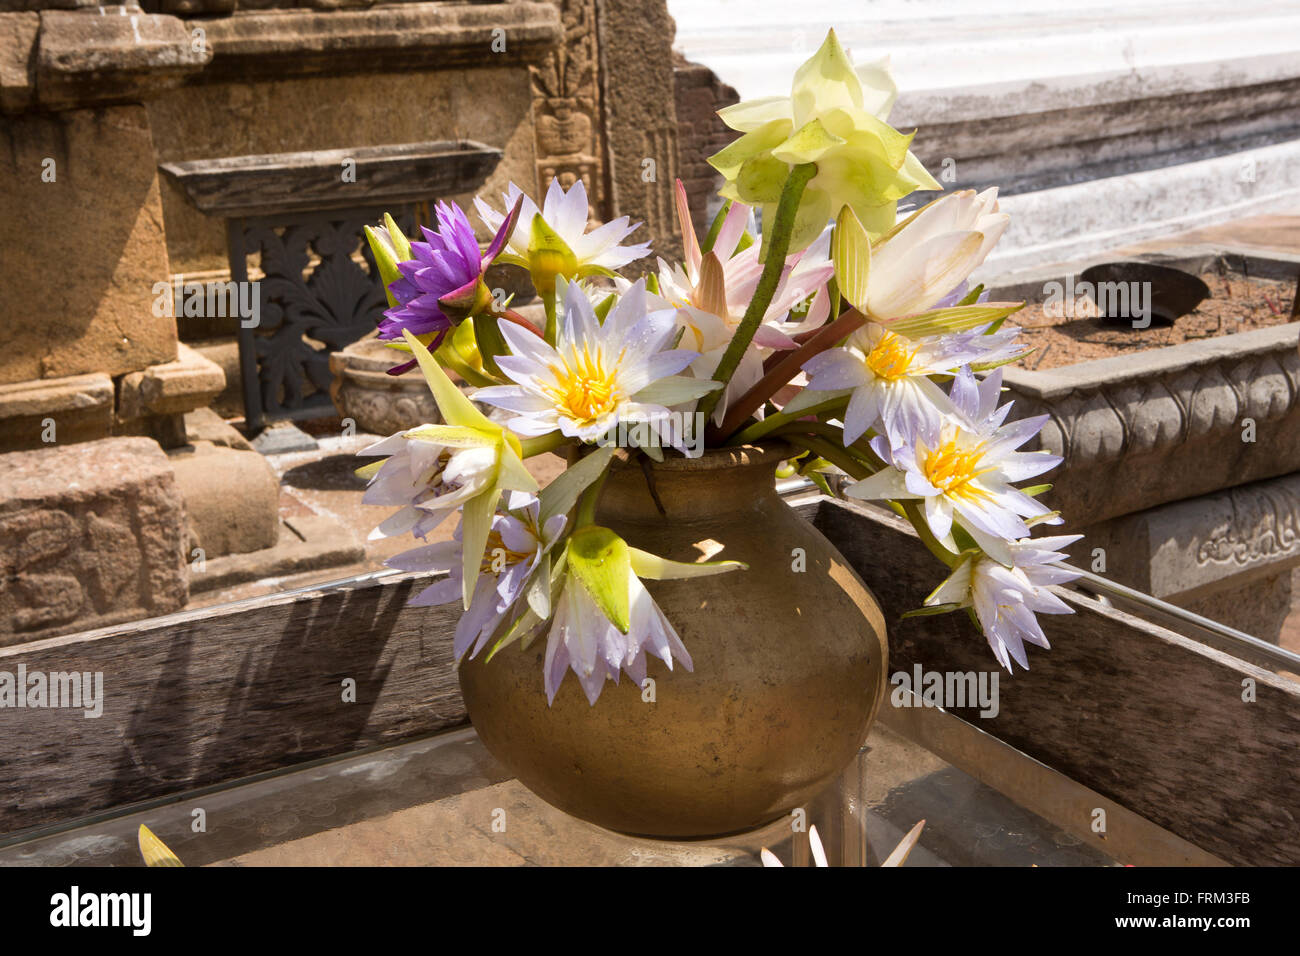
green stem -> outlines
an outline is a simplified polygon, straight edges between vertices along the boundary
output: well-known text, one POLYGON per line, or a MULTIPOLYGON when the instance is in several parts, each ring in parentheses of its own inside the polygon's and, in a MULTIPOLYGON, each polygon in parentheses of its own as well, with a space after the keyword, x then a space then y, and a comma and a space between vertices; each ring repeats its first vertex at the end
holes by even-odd
POLYGON ((847 405, 848 396, 840 396, 812 405, 793 413, 779 412, 768 416, 734 435, 727 441, 727 445, 740 445, 754 442, 782 427, 799 421, 804 418, 812 416, 847 405))
POLYGON ((609 469, 607 467, 601 474, 583 493, 579 501, 574 527, 576 529, 595 524, 595 515, 596 507, 601 491, 609 473, 609 469))
POLYGON ((558 430, 546 435, 521 439, 522 457, 527 458, 555 450, 573 441, 558 430))
POLYGON ((792 433, 780 435, 783 439, 798 447, 803 448, 834 464, 855 480, 862 480, 873 473, 866 465, 842 446, 838 446, 822 438, 803 434, 792 433))
POLYGON ((476 342, 484 368, 489 374, 500 377, 501 373, 495 362, 495 356, 505 354, 507 349, 497 323, 497 317, 489 313, 474 316, 473 323, 476 342))
POLYGON ((761 275, 743 318, 712 376, 713 380, 721 382, 724 387, 705 396, 698 407, 704 421, 709 421, 729 382, 750 344, 775 294, 784 268, 794 224, 805 187, 818 170, 814 163, 796 165, 790 172, 784 185, 773 224, 763 224, 769 247, 761 275))
POLYGON ((553 287, 550 292, 542 296, 546 319, 544 333, 544 340, 553 347, 557 338, 557 311, 556 292, 553 287))
POLYGON ((956 563, 959 556, 953 553, 939 542, 930 530, 925 520, 923 510, 920 502, 916 500, 898 502, 904 512, 905 516, 915 529, 920 539, 935 556, 948 567, 953 567, 956 563))

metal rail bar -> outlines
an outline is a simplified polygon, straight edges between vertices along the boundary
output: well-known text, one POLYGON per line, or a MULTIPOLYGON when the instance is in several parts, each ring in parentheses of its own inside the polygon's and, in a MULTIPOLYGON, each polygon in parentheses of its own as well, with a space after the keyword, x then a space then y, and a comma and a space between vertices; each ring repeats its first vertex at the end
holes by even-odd
MULTIPOLYGON (((1211 647, 1270 670, 1288 670, 1300 674, 1300 654, 1296 653, 1112 580, 1070 565, 1063 565, 1080 574, 1079 579, 1068 587, 1088 593, 1111 602, 1122 610, 1140 613, 1136 616, 1156 619, 1154 623, 1173 623, 1183 628, 1191 628, 1211 647)), ((785 499, 818 494, 817 486, 807 478, 796 477, 777 481, 777 492, 785 499)))

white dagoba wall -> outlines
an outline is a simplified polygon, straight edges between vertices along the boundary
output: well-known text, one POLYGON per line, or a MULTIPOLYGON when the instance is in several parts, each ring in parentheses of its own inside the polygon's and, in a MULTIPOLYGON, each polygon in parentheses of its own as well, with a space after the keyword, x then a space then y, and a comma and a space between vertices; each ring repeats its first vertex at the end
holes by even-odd
POLYGON ((990 275, 1073 258, 1124 244, 1257 212, 1300 209, 1300 0, 1137 0, 1128 4, 1100 0, 668 0, 677 25, 676 47, 736 88, 742 99, 787 93, 793 70, 815 50, 831 25, 858 60, 889 54, 901 95, 890 122, 901 129, 920 128, 913 148, 947 189, 999 185, 1013 223, 983 273, 990 275))

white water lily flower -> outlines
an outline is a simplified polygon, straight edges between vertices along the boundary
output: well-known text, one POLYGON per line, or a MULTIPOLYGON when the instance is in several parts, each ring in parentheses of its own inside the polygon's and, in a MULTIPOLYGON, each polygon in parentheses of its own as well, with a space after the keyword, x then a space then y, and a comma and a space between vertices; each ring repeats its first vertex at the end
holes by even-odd
POLYGON ((1007 542, 1030 536, 1025 518, 1050 519, 1051 511, 1010 483, 1036 476, 1058 465, 1063 459, 1045 452, 1016 452, 1017 448, 1038 433, 1048 416, 1042 415, 1003 425, 1012 403, 996 407, 1001 385, 1001 370, 996 370, 978 384, 967 366, 955 377, 949 398, 955 412, 944 417, 937 442, 927 442, 919 432, 905 430, 900 443, 892 447, 884 435, 872 440, 873 451, 890 465, 845 489, 846 495, 863 499, 922 500, 926 524, 937 540, 955 553, 959 550, 952 536, 953 521, 958 521, 984 551, 1005 564, 1010 564, 1007 542))
POLYGON ((386 461, 373 463, 357 471, 370 482, 363 503, 400 506, 400 510, 379 525, 370 535, 371 540, 410 532, 424 539, 452 508, 461 508, 469 553, 462 570, 462 601, 468 608, 479 574, 478 556, 488 538, 492 518, 503 491, 537 492, 537 482, 524 467, 519 439, 481 413, 448 377, 430 353, 408 330, 403 334, 427 381, 444 423, 419 426, 396 434, 361 451, 362 455, 390 455, 386 461))
POLYGON ((577 677, 590 704, 594 705, 607 679, 618 683, 621 670, 626 672, 638 686, 645 680, 647 649, 671 670, 675 659, 688 671, 694 670, 692 660, 676 631, 635 574, 628 576, 630 627, 625 635, 608 618, 579 579, 572 575, 566 577, 548 636, 544 667, 544 682, 548 702, 552 702, 567 670, 572 670, 577 677))
POLYGON ((949 605, 972 608, 999 664, 1010 672, 1012 659, 1028 670, 1024 643, 1029 642, 1048 649, 1050 645, 1036 618, 1035 613, 1058 614, 1074 613, 1069 606, 1048 590, 1048 586, 1066 583, 1079 577, 1079 572, 1058 565, 1068 556, 1059 550, 1080 539, 1083 535, 1064 535, 1036 539, 1023 539, 1009 543, 1010 568, 982 554, 966 553, 950 575, 924 603, 928 606, 949 605))
POLYGON ((929 203, 884 239, 872 245, 866 301, 855 303, 875 318, 884 321, 925 312, 939 304, 965 281, 987 256, 1009 224, 1009 215, 999 211, 996 187, 977 194, 971 189, 949 194, 929 203))
MULTIPOLYGON (((512 491, 507 497, 507 510, 494 514, 486 550, 482 554, 480 573, 469 607, 458 620, 453 641, 454 658, 458 663, 468 654, 471 658, 477 655, 503 624, 516 618, 527 609, 526 595, 538 570, 549 566, 542 562, 562 536, 566 521, 565 514, 552 515, 543 525, 540 519, 540 501, 535 495, 512 491)), ((423 590, 408 603, 413 606, 427 606, 450 603, 458 599, 462 592, 463 545, 459 528, 454 540, 434 543, 398 554, 384 562, 387 566, 406 571, 448 572, 448 576, 423 590)))
POLYGON ((884 433, 892 446, 901 442, 905 435, 918 435, 931 447, 937 446, 943 415, 953 409, 948 397, 929 376, 954 374, 962 365, 1003 361, 1024 353, 1026 348, 1015 343, 1020 330, 1009 326, 987 335, 987 326, 968 332, 912 339, 892 332, 873 322, 851 334, 844 347, 827 350, 811 358, 803 367, 808 376, 808 388, 784 408, 790 413, 825 400, 830 392, 849 392, 851 397, 843 419, 843 439, 846 446, 855 442, 870 428, 884 433))
POLYGON ((499 325, 512 354, 497 358, 497 365, 516 385, 486 387, 475 392, 475 399, 516 413, 506 424, 520 436, 540 436, 559 430, 563 435, 591 443, 602 439, 617 425, 644 423, 652 427, 669 418, 669 407, 693 400, 718 386, 677 374, 697 358, 697 352, 670 348, 676 333, 672 311, 647 312, 644 282, 640 280, 624 292, 601 324, 587 296, 573 283, 565 290, 563 322, 559 323, 556 346, 509 323, 499 325))
MULTIPOLYGON (((532 269, 530 255, 533 251, 533 221, 539 213, 546 224, 563 241, 574 260, 558 271, 567 278, 609 273, 649 254, 650 242, 624 246, 622 242, 641 225, 623 216, 587 233, 589 207, 585 185, 579 179, 566 192, 557 179, 552 179, 541 209, 512 181, 504 195, 505 209, 510 211, 522 196, 522 206, 516 226, 507 240, 505 253, 498 259, 532 269)), ((491 232, 495 233, 505 221, 506 213, 499 212, 477 197, 475 203, 479 216, 491 232)))
POLYGON ((370 532, 369 539, 373 540, 410 533, 423 539, 453 510, 467 500, 485 492, 495 482, 498 470, 496 449, 489 446, 456 448, 420 438, 418 429, 411 429, 390 436, 361 450, 359 456, 388 456, 372 476, 362 499, 363 504, 400 507, 397 511, 370 532))

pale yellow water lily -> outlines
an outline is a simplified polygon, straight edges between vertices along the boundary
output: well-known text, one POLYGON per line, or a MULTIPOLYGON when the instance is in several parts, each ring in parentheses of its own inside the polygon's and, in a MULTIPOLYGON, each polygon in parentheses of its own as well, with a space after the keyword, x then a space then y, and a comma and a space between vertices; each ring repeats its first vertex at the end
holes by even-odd
POLYGON ((941 197, 921 209, 887 237, 871 245, 869 274, 864 302, 853 303, 881 322, 920 313, 940 305, 982 264, 1005 230, 1011 217, 999 210, 996 187, 977 193, 968 189, 941 197))
POLYGON ((831 29, 817 53, 796 71, 790 96, 755 99, 718 111, 725 124, 744 135, 708 160, 727 180, 720 194, 752 205, 763 205, 765 217, 772 217, 791 166, 814 162, 818 170, 805 189, 789 247, 794 252, 810 244, 843 206, 850 206, 873 235, 883 234, 895 225, 897 201, 918 189, 942 189, 909 149, 912 136, 901 133, 885 122, 897 92, 885 60, 856 68, 831 29))

